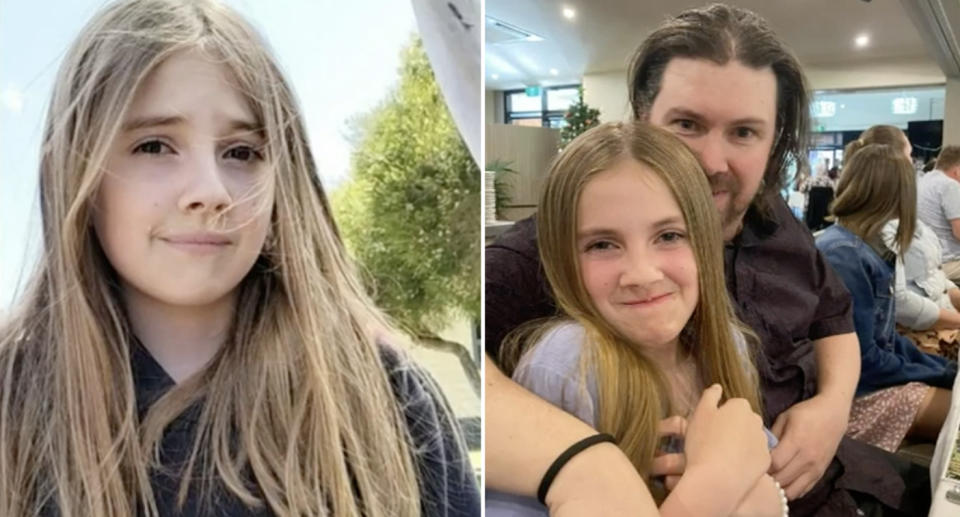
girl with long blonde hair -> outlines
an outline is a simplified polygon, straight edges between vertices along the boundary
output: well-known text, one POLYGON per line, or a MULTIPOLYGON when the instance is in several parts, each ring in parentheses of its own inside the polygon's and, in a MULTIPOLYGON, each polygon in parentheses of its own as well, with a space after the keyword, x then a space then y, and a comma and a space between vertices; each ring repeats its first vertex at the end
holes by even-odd
POLYGON ((108 5, 87 24, 62 62, 49 109, 39 170, 44 253, 17 310, 0 330, 0 516, 114 517, 172 515, 396 516, 480 514, 478 493, 454 421, 435 384, 393 345, 397 335, 364 291, 344 250, 322 188, 294 94, 258 34, 233 11, 213 0, 128 0, 108 5))
POLYGON ((897 451, 906 436, 927 440, 935 440, 948 413, 952 386, 957 372, 957 362, 923 352, 896 330, 899 296, 897 272, 903 275, 900 257, 913 246, 917 227, 917 201, 916 174, 909 159, 910 144, 899 129, 889 126, 874 126, 846 148, 845 164, 831 209, 835 223, 816 238, 816 245, 843 282, 853 298, 855 327, 861 351, 861 370, 846 434, 891 452, 897 451))
MULTIPOLYGON (((735 466, 727 462, 720 469, 736 468, 727 475, 745 483, 735 499, 737 511, 718 511, 717 515, 755 514, 780 516, 786 501, 778 498, 778 486, 762 471, 748 470, 775 440, 768 431, 764 440, 757 375, 746 338, 752 334, 735 317, 724 283, 722 233, 708 182, 696 159, 676 136, 642 123, 606 123, 580 136, 554 160, 537 209, 537 236, 544 269, 562 315, 509 337, 501 357, 519 384, 612 437, 662 501, 665 496, 651 475, 658 452, 685 453, 687 470, 699 471, 704 463, 690 436, 705 431, 698 427, 698 402, 705 387, 718 384, 729 404, 740 404, 752 410, 753 421, 737 437, 758 447, 735 466), (685 435, 689 438, 685 446, 658 444, 665 435, 685 435), (685 434, 685 417, 693 415, 685 434)), ((487 515, 541 515, 545 511, 532 500, 487 491, 487 515)), ((701 486, 722 492, 724 480, 717 475, 701 486)), ((713 443, 715 449, 734 450, 726 444, 713 443)), ((683 477, 667 484, 667 489, 683 482, 683 477)))

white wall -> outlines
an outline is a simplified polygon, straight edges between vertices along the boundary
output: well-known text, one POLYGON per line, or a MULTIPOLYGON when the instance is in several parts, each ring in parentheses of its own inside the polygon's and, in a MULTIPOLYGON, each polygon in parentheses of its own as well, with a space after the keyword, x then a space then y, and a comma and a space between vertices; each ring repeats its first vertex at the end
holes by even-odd
POLYGON ((947 81, 945 99, 945 112, 943 132, 943 145, 960 145, 960 79, 951 79, 947 81))
POLYGON ((626 70, 616 71, 583 75, 582 82, 584 90, 584 100, 589 106, 599 109, 601 122, 614 122, 628 119, 630 112, 626 80, 626 70))
POLYGON ((905 58, 896 60, 887 60, 883 63, 871 62, 835 66, 823 65, 815 65, 803 66, 811 89, 818 90, 875 88, 880 87, 943 84, 946 79, 943 73, 935 63, 918 63, 916 59, 905 58))
POLYGON ((485 90, 485 124, 504 123, 504 105, 503 92, 498 90, 485 90))

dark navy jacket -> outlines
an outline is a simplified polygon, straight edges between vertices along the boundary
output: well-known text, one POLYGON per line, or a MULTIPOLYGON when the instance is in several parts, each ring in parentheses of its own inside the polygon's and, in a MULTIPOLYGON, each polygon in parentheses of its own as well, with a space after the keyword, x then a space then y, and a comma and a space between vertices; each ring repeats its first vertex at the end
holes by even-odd
MULTIPOLYGON (((454 421, 444 415, 452 414, 442 397, 431 395, 439 392, 429 374, 412 364, 391 348, 381 345, 381 359, 394 393, 399 402, 413 441, 414 461, 419 473, 422 516, 427 517, 480 517, 479 490, 467 457, 455 438, 454 421)), ((161 516, 182 517, 264 517, 276 515, 267 507, 251 508, 221 486, 214 485, 211 496, 202 499, 200 490, 191 488, 181 512, 177 510, 176 500, 180 479, 176 474, 176 466, 185 465, 190 453, 200 409, 199 404, 190 408, 168 426, 162 438, 160 456, 164 471, 151 473, 151 483, 161 516)), ((139 413, 142 417, 153 402, 175 383, 144 347, 134 340, 132 347, 132 366, 139 413)), ((42 515, 52 517, 60 514, 51 500, 42 515)), ((248 469, 248 485, 255 495, 259 492, 248 469)))

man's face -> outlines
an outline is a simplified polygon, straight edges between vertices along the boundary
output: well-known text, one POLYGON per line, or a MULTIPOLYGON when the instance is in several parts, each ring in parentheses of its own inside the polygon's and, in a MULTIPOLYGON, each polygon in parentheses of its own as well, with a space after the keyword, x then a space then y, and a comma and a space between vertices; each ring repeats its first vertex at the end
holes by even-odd
POLYGON ((759 189, 771 152, 776 131, 777 79, 771 68, 753 69, 733 60, 722 66, 705 59, 673 58, 664 71, 659 92, 650 109, 649 122, 669 130, 682 139, 696 155, 711 184, 714 201, 720 214, 725 240, 732 240, 739 231, 743 217, 759 189))

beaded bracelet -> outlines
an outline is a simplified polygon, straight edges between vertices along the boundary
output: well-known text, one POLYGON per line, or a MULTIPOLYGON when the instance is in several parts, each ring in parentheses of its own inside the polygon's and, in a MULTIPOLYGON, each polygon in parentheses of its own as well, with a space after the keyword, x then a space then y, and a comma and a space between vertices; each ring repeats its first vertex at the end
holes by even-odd
POLYGON ((776 487, 779 493, 780 500, 782 512, 782 517, 789 517, 789 511, 788 500, 784 490, 778 482, 774 480, 775 487, 776 487))

